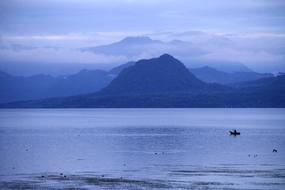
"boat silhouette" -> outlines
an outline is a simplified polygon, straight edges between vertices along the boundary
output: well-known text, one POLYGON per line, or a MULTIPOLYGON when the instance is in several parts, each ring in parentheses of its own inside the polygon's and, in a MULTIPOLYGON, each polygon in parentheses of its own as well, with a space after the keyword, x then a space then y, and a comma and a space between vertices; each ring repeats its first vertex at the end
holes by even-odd
POLYGON ((235 136, 240 135, 240 132, 239 132, 235 130, 231 131, 229 131, 230 135, 234 135, 235 136))

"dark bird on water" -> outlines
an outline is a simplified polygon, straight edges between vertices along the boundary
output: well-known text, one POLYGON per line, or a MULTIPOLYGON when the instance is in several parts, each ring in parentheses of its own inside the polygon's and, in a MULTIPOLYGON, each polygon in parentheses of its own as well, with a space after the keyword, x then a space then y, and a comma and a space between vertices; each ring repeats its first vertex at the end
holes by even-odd
POLYGON ((273 149, 273 151, 271 152, 277 153, 277 149, 273 149))

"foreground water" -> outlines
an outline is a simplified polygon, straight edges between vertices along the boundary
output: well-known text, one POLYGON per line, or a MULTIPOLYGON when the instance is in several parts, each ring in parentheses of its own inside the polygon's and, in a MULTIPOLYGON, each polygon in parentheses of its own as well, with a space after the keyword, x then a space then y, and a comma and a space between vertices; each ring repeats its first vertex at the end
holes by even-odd
POLYGON ((285 189, 285 109, 42 109, 23 109, 21 110, 0 110, 0 189, 256 189, 285 189), (241 136, 234 137, 227 134, 232 128, 241 131, 241 136), (272 149, 277 149, 278 153, 273 153, 272 149))

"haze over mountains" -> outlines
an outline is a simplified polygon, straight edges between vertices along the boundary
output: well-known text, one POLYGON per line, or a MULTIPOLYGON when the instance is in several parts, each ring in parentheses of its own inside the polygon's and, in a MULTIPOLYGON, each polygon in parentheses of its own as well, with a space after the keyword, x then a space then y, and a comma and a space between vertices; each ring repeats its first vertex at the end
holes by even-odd
POLYGON ((101 70, 83 70, 75 74, 66 76, 55 77, 48 75, 34 75, 29 77, 15 76, 2 72, 0 72, 0 102, 6 102, 24 100, 40 99, 42 98, 55 97, 77 95, 87 93, 95 92, 101 89, 107 85, 115 77, 105 71, 101 70))
MULTIPOLYGON (((152 58, 167 52, 179 58, 185 64, 184 69, 180 69, 185 71, 186 66, 190 70, 190 74, 176 73, 174 71, 179 69, 178 64, 174 68, 167 71, 167 68, 156 68, 156 64, 138 64, 145 61, 134 61, 117 63, 118 66, 107 69, 99 69, 93 64, 46 64, 42 63, 38 64, 25 64, 9 63, 5 65, 0 65, 4 71, 9 70, 9 66, 14 69, 18 69, 18 73, 35 72, 46 74, 39 74, 27 76, 15 76, 12 71, 9 75, 4 72, 0 72, 0 103, 5 103, 14 101, 31 100, 55 97, 64 97, 98 92, 104 88, 103 92, 124 93, 132 92, 141 93, 154 93, 159 90, 158 86, 162 88, 165 83, 164 90, 172 93, 172 87, 181 87, 180 92, 184 90, 184 94, 189 87, 195 84, 193 77, 204 83, 215 83, 235 87, 240 87, 239 83, 261 79, 274 77, 272 73, 258 73, 239 62, 226 61, 211 59, 196 59, 210 54, 210 48, 221 48, 233 46, 233 42, 227 38, 217 36, 211 37, 198 46, 194 43, 186 41, 174 40, 166 42, 158 40, 154 40, 146 36, 138 36, 134 37, 127 37, 116 42, 105 45, 79 48, 75 51, 91 54, 101 54, 106 56, 125 57, 132 60, 136 60, 142 57, 152 58), (119 74, 124 70, 126 73, 133 65, 136 65, 137 72, 131 72, 122 76, 119 74), (166 74, 173 76, 178 76, 176 82, 171 80, 166 74), (157 71, 151 75, 143 71, 152 69, 157 71), (52 70, 58 70, 57 76, 50 75, 46 73, 56 74, 52 70), (154 81, 164 81, 159 83, 160 85, 154 83, 154 81), (191 77, 192 83, 187 82, 191 77), (65 74, 71 72, 76 74, 65 74), (135 78, 140 76, 142 78, 135 78), (133 73, 136 77, 132 76, 133 73)), ((32 50, 37 47, 30 47, 15 45, 11 47, 20 52, 32 50)), ((163 59, 166 67, 172 59, 164 55, 159 58, 163 59)), ((1 48, 9 48, 5 46, 1 48)), ((213 85, 206 88, 213 87, 213 85)))
POLYGON ((268 77, 253 81, 230 86, 226 86, 219 84, 206 83, 199 79, 193 74, 179 61, 167 53, 157 58, 146 60, 141 60, 122 70, 117 77, 113 79, 111 83, 97 93, 92 93, 88 94, 63 98, 53 98, 40 100, 17 102, 6 104, 2 104, 1 107, 280 107, 285 106, 285 76, 272 77, 268 77))
POLYGON ((225 45, 229 42, 224 38, 221 39, 216 37, 210 39, 206 41, 204 49, 193 43, 185 41, 177 40, 173 40, 168 42, 164 42, 159 40, 154 40, 149 37, 145 36, 137 36, 135 37, 127 37, 117 42, 112 43, 107 45, 99 46, 92 47, 80 48, 81 51, 86 52, 90 52, 108 55, 111 56, 127 56, 133 60, 137 60, 139 58, 150 58, 158 56, 163 54, 166 52, 177 57, 189 67, 199 67, 208 65, 212 67, 217 68, 222 71, 229 72, 247 72, 251 71, 248 67, 236 61, 224 61, 206 60, 194 59, 197 57, 208 54, 209 52, 206 47, 206 44, 211 44, 209 45, 220 47, 221 43, 225 45))
MULTIPOLYGON (((76 73, 83 69, 93 70, 96 69, 100 69, 107 70, 130 61, 136 61, 145 58, 150 59, 148 58, 156 57, 164 53, 168 53, 176 57, 184 63, 188 68, 195 68, 205 66, 209 66, 224 72, 248 72, 252 70, 236 59, 233 58, 232 52, 225 52, 222 57, 229 58, 231 60, 225 60, 215 57, 223 53, 219 51, 225 51, 225 48, 233 48, 235 43, 225 37, 217 36, 207 36, 205 37, 199 33, 194 35, 198 38, 206 38, 199 42, 192 41, 172 40, 168 41, 154 40, 150 37, 144 36, 127 37, 112 43, 98 46, 98 45, 77 48, 73 48, 66 50, 62 47, 46 47, 26 46, 14 44, 0 47, 4 51, 15 51, 19 54, 30 55, 34 51, 39 51, 34 57, 39 57, 46 56, 40 60, 36 61, 28 61, 19 57, 17 61, 0 60, 0 70, 15 75, 23 75, 28 76, 41 73, 56 76, 76 73), (71 55, 66 60, 65 57, 68 51, 71 55), (54 57, 60 59, 58 60, 50 61, 49 59, 54 57), (45 54, 53 52, 56 55, 46 55, 45 54), (218 51, 217 53, 213 53, 213 50, 218 51), (83 60, 82 54, 85 56, 83 60)), ((282 69, 274 70, 266 70, 261 72, 283 71, 282 69)), ((256 58, 262 58, 258 54, 256 58)), ((258 71, 254 66, 253 70, 258 71)))
MULTIPOLYGON (((74 74, 63 76, 54 77, 49 75, 45 75, 41 74, 28 77, 18 76, 11 75, 0 71, 0 103, 23 100, 29 100, 53 97, 63 97, 96 92, 107 86, 121 71, 136 64, 136 62, 129 62, 113 68, 109 71, 99 70, 82 70, 79 72, 74 74)), ((190 69, 191 73, 203 82, 210 83, 215 83, 231 85, 241 82, 255 80, 267 77, 273 77, 273 74, 265 74, 253 72, 239 72, 229 73, 217 70, 207 66, 194 69, 190 69)), ((163 80, 160 75, 165 74, 176 75, 170 71, 165 72, 165 69, 157 70, 158 74, 154 76, 168 84, 175 84, 163 80)), ((143 91, 147 89, 142 87, 149 84, 146 82, 152 83, 153 81, 149 79, 148 81, 143 80, 143 78, 147 79, 150 77, 145 72, 145 76, 141 76, 142 84, 139 85, 143 91)), ((184 82, 180 82, 174 85, 182 86, 184 82)), ((133 77, 129 76, 129 81, 131 81, 133 77)), ((155 67, 155 64, 149 65, 155 67)), ((140 68, 142 72, 144 68, 140 68)), ((188 88, 185 86, 184 90, 188 88)))
POLYGON ((208 66, 203 66, 205 67, 189 69, 197 78, 198 78, 206 82, 211 83, 227 84, 231 84, 248 81, 257 80, 263 78, 273 77, 274 75, 270 73, 258 73, 253 71, 245 72, 237 72, 229 73, 217 70, 208 66))

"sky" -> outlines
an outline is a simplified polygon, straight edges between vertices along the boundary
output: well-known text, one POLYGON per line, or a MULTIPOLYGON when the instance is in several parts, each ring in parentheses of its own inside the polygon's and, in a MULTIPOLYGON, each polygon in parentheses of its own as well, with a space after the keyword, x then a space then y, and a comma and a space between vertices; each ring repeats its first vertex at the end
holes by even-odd
POLYGON ((152 39, 167 42, 178 40, 193 44, 189 50, 180 53, 181 47, 176 50, 178 56, 184 57, 194 49, 201 49, 208 53, 202 54, 191 54, 192 61, 198 60, 233 61, 242 63, 259 71, 267 71, 272 72, 285 71, 285 0, 174 0, 52 0, 0 0, 0 64, 8 64, 12 62, 20 62, 23 66, 28 63, 45 64, 89 64, 101 66, 108 66, 155 55, 143 51, 138 55, 129 56, 123 53, 119 55, 80 51, 80 48, 93 47, 113 43, 129 36, 147 36, 152 39))

